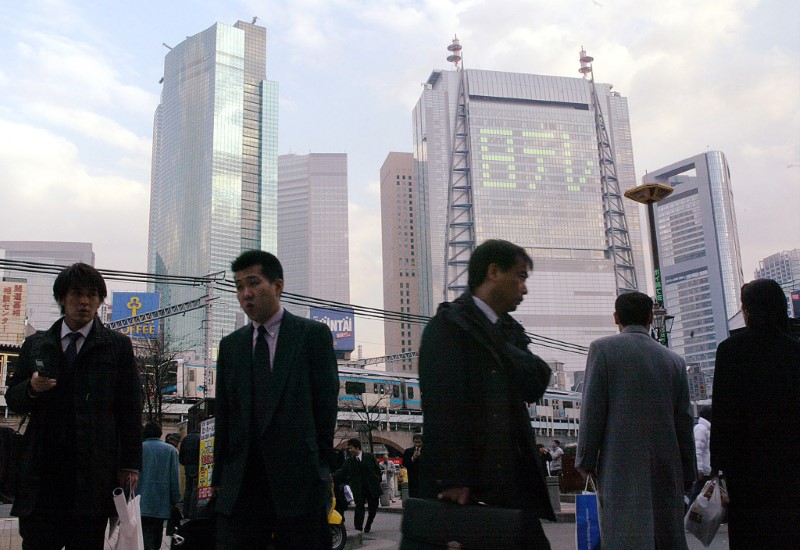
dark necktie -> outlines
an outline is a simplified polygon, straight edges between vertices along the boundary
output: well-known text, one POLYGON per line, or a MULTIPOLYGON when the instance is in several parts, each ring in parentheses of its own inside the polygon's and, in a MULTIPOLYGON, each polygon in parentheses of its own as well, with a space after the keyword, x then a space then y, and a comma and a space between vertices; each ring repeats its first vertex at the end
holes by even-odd
POLYGON ((258 327, 258 334, 253 352, 252 371, 253 393, 253 412, 257 426, 261 427, 266 415, 266 398, 271 370, 270 363, 270 354, 269 345, 266 339, 266 328, 262 325, 258 327))
POLYGON ((67 335, 69 337, 70 341, 64 353, 67 361, 67 365, 72 365, 78 353, 77 346, 77 341, 83 335, 79 332, 72 332, 67 335))

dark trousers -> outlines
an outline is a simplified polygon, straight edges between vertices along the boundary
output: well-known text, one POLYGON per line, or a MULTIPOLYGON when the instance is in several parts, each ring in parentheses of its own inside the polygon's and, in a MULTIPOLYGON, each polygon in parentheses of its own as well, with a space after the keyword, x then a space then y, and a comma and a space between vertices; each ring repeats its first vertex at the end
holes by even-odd
POLYGON ((22 546, 23 550, 60 550, 64 548, 68 550, 103 550, 107 523, 107 517, 82 516, 76 515, 69 511, 46 510, 48 511, 35 511, 30 516, 19 518, 19 533, 23 539, 22 546))
POLYGON ((357 530, 362 530, 362 526, 370 529, 377 512, 379 501, 379 497, 362 496, 355 499, 354 525, 357 530), (368 511, 366 525, 364 525, 365 505, 366 505, 368 511))
POLYGON ((187 519, 194 519, 197 514, 197 503, 198 481, 198 476, 191 476, 187 474, 185 477, 185 489, 183 499, 183 516, 187 519))
POLYGON ((161 547, 163 536, 164 519, 151 517, 142 517, 142 530, 144 546, 144 550, 159 550, 161 547))
MULTIPOLYGON (((250 458, 248 462, 241 491, 232 514, 216 514, 216 550, 265 549, 273 545, 276 550, 331 550, 331 536, 327 521, 327 516, 324 502, 320 501, 316 510, 304 515, 292 517, 278 517, 273 502, 271 489, 263 466, 258 459, 250 458)), ((251 458, 259 454, 251 451, 251 458)))

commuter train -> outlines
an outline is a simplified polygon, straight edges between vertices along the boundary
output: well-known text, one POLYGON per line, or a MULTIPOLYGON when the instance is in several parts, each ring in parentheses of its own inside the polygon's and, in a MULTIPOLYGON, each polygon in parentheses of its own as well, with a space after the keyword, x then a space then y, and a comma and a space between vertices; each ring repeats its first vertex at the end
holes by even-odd
MULTIPOLYGON (((383 410, 387 409, 402 414, 421 414, 420 388, 418 376, 414 374, 366 370, 367 369, 339 366, 340 387, 339 398, 340 408, 344 410, 374 405, 383 410), (348 389, 360 392, 356 394, 348 393, 348 389), (358 384, 364 384, 362 389, 358 384)), ((581 404, 581 394, 577 392, 552 389, 548 389, 539 401, 528 405, 532 425, 539 434, 551 434, 557 432, 566 432, 571 435, 577 435, 581 404)))

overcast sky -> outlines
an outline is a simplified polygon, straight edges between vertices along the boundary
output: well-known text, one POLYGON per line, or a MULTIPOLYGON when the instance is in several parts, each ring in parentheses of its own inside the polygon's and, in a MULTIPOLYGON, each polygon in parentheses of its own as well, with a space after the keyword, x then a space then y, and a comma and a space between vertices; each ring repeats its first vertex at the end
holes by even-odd
MULTIPOLYGON (((4 1, 0 16, 0 240, 57 240, 93 242, 97 267, 146 271, 152 119, 159 97, 165 48, 220 22, 230 24, 256 16, 268 33, 267 76, 280 86, 280 153, 347 152, 349 162, 351 301, 356 304, 382 307, 379 169, 389 151, 411 151, 411 111, 431 70, 448 68, 446 47, 455 33, 461 39, 466 68, 576 76, 581 45, 595 58, 595 77, 628 98, 637 176, 707 150, 724 151, 730 163, 745 280, 751 279, 759 260, 778 251, 800 247, 800 3, 795 0, 673 0, 665 3, 648 0, 416 0, 159 1, 111 2, 68 0, 4 1)), ((367 356, 383 354, 380 324, 357 320, 356 339, 367 356)))

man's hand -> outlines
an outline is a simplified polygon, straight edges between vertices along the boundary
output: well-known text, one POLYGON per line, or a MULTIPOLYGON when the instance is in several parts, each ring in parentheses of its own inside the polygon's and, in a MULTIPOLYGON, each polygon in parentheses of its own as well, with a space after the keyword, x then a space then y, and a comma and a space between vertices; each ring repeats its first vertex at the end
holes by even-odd
POLYGON ((118 473, 119 488, 120 487, 124 490, 129 490, 133 493, 136 489, 138 484, 138 472, 127 470, 120 470, 118 473))
POLYGON ((582 468, 577 468, 578 471, 582 477, 584 481, 588 481, 589 478, 593 479, 592 480, 596 481, 596 472, 590 470, 586 470, 582 468))
POLYGON ((470 502, 470 490, 467 486, 462 488, 451 488, 443 490, 438 496, 439 500, 450 501, 464 506, 470 502))
POLYGON ((50 390, 55 387, 57 383, 56 379, 53 379, 46 376, 40 376, 38 372, 34 372, 30 381, 30 390, 34 395, 40 393, 50 390))

